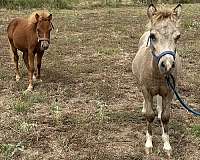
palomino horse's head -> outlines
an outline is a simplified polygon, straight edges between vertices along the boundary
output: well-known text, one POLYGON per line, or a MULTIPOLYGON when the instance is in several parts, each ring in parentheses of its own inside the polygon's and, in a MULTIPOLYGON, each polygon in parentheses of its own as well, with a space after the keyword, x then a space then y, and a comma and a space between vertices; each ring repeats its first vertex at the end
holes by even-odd
POLYGON ((48 49, 50 42, 50 33, 53 28, 52 21, 51 23, 52 18, 52 14, 51 14, 47 17, 43 17, 36 13, 35 16, 37 23, 36 22, 37 27, 36 25, 36 30, 38 41, 40 44, 40 48, 41 50, 45 50, 48 49))
POLYGON ((176 8, 170 9, 160 9, 158 10, 152 3, 147 10, 147 14, 150 20, 149 26, 150 28, 150 33, 147 44, 151 49, 151 51, 157 64, 161 74, 167 74, 171 72, 175 67, 176 50, 176 46, 177 42, 180 37, 180 33, 178 29, 178 23, 180 16, 181 9, 181 5, 180 4, 175 7, 176 8))

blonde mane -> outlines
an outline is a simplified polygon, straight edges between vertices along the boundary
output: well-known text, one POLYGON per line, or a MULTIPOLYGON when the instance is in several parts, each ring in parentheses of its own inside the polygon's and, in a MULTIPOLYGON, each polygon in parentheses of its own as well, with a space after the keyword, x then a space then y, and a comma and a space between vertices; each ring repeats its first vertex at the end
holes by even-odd
POLYGON ((49 11, 45 10, 40 10, 42 11, 36 11, 31 14, 28 18, 28 22, 29 24, 36 23, 37 22, 35 16, 37 14, 42 18, 46 18, 50 15, 49 11))

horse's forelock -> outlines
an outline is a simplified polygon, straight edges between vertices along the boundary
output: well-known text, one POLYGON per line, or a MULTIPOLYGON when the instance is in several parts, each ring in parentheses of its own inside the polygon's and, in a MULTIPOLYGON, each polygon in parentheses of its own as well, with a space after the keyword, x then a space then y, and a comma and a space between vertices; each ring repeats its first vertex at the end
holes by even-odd
POLYGON ((37 23, 37 21, 35 17, 36 13, 37 14, 40 16, 41 20, 43 19, 47 19, 50 14, 49 11, 45 10, 41 10, 43 11, 36 11, 31 14, 28 19, 28 21, 30 24, 35 23, 37 23))
POLYGON ((177 21, 177 18, 173 10, 168 8, 163 8, 161 7, 155 14, 152 18, 152 20, 154 23, 159 22, 166 19, 171 19, 173 21, 177 21))
POLYGON ((172 10, 168 8, 161 8, 163 7, 159 8, 155 14, 147 25, 147 28, 150 29, 152 28, 152 25, 156 25, 155 24, 165 20, 168 19, 169 19, 174 22, 176 22, 174 23, 178 22, 178 20, 176 16, 173 11, 174 10, 172 10))

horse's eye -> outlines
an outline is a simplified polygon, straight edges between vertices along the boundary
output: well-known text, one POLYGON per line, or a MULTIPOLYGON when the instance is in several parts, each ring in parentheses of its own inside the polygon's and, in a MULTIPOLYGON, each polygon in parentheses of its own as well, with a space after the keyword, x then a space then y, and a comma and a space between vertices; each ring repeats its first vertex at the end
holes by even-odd
POLYGON ((49 27, 49 31, 53 30, 52 29, 52 27, 49 27))
POLYGON ((156 37, 155 34, 151 33, 150 35, 150 39, 153 41, 156 41, 156 37))
POLYGON ((180 34, 175 37, 175 42, 177 42, 181 35, 180 34))

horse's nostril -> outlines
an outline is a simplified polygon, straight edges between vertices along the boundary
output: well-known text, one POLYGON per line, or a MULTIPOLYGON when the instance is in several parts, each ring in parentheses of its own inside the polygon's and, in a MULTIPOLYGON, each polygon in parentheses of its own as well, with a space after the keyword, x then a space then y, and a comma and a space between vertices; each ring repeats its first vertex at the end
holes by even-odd
POLYGON ((161 67, 164 68, 165 66, 164 62, 161 62, 161 67))
POLYGON ((175 62, 172 63, 172 68, 175 68, 175 62))

